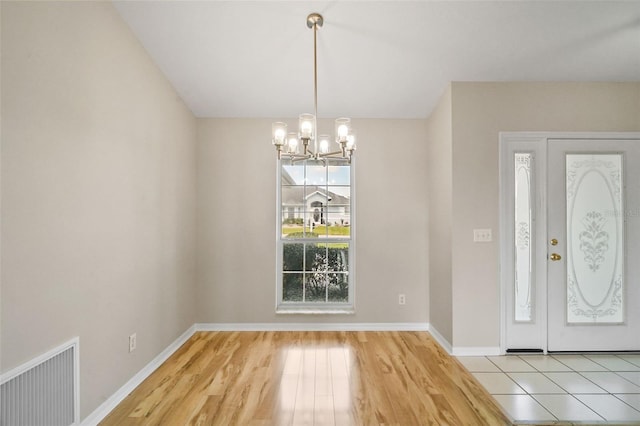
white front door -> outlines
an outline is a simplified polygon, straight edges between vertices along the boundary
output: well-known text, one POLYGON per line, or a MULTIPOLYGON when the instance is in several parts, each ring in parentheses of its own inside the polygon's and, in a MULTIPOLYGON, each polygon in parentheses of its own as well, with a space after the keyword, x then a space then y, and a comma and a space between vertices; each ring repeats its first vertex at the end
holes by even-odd
POLYGON ((501 282, 503 306, 502 348, 507 351, 533 350, 550 351, 607 351, 640 350, 640 137, 639 133, 621 134, 542 134, 509 133, 501 135, 501 282))
POLYGON ((548 224, 547 239, 548 351, 615 351, 640 349, 640 140, 559 140, 549 139, 548 143, 547 194, 548 224))

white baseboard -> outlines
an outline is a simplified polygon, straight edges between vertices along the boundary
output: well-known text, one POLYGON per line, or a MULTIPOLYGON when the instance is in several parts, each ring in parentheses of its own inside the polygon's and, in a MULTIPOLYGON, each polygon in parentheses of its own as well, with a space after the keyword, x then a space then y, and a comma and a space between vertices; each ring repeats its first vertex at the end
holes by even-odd
POLYGON ((500 347, 454 347, 450 355, 457 356, 497 356, 502 355, 500 347))
POLYGON ((500 347, 454 347, 440 334, 436 328, 430 325, 428 331, 450 356, 496 356, 501 355, 500 347))
POLYGON ((447 353, 451 355, 453 351, 451 343, 441 335, 438 331, 434 326, 430 324, 429 327, 428 331, 436 341, 447 353))
POLYGON ((195 333, 196 329, 194 324, 180 336, 127 382, 117 391, 81 422, 81 426, 94 426, 101 422, 117 405, 143 381, 164 362, 183 344, 195 333))
POLYGON ((195 331, 429 331, 429 323, 420 323, 415 323, 199 323, 195 324, 195 331))

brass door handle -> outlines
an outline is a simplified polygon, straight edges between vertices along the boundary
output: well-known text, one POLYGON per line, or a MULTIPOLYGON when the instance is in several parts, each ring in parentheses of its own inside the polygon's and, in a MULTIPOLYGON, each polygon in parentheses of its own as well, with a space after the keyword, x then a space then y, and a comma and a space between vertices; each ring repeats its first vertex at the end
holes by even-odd
POLYGON ((561 255, 560 255, 556 253, 552 253, 550 256, 550 260, 554 261, 558 261, 561 260, 561 255))

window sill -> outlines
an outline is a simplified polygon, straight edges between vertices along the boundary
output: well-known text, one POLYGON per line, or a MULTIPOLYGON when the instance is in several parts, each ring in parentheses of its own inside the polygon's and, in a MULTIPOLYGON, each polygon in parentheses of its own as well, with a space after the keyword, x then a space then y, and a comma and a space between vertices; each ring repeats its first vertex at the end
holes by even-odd
POLYGON ((305 315, 351 315, 355 314, 355 309, 351 307, 345 308, 332 308, 324 309, 312 308, 290 307, 278 307, 276 310, 276 314, 292 315, 298 315, 296 314, 305 315))

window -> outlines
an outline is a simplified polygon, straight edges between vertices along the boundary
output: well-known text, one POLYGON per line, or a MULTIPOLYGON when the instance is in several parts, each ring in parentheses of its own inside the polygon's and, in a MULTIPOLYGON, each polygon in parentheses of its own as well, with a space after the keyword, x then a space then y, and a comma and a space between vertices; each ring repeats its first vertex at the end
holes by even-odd
POLYGON ((353 165, 331 160, 310 160, 295 161, 279 160, 278 178, 279 182, 278 199, 278 233, 277 250, 278 268, 277 291, 277 312, 353 312, 354 302, 354 268, 353 185, 353 165))

